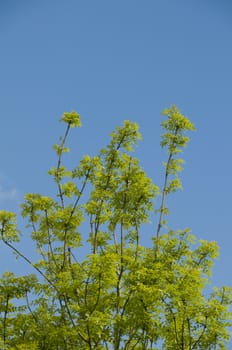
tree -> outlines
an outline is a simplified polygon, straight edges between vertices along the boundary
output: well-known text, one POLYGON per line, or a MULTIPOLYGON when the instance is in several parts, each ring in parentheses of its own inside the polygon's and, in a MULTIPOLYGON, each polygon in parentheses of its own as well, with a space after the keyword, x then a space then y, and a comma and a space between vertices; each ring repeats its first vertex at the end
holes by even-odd
POLYGON ((33 193, 27 194, 22 205, 22 217, 26 219, 38 253, 38 261, 33 262, 16 246, 20 236, 15 214, 7 211, 0 211, 0 221, 1 241, 22 259, 31 265, 35 273, 31 275, 20 276, 7 272, 1 277, 0 309, 1 349, 39 349, 43 350, 100 349, 126 350, 133 349, 200 350, 225 349, 229 338, 231 294, 230 287, 215 288, 210 295, 204 291, 211 274, 212 264, 218 253, 216 242, 197 241, 188 228, 176 231, 168 229, 166 221, 168 210, 166 203, 167 196, 182 186, 179 177, 183 161, 179 155, 189 140, 185 133, 194 129, 193 124, 175 107, 162 111, 166 118, 162 123, 163 132, 161 146, 167 150, 168 159, 165 165, 164 185, 160 191, 147 176, 136 158, 132 156, 133 148, 141 138, 137 124, 127 121, 112 133, 110 143, 94 157, 84 156, 77 166, 70 170, 63 165, 63 155, 70 150, 65 146, 71 128, 81 127, 80 115, 75 112, 65 113, 60 120, 67 125, 64 135, 54 147, 58 159, 57 166, 48 171, 57 185, 57 194, 54 198, 33 193), (143 246, 141 236, 146 233, 146 223, 153 218, 155 212, 158 223, 149 247, 143 246), (80 260, 79 253, 84 244, 86 256, 80 260), (160 209, 156 209, 156 200, 159 195, 161 199, 160 209))

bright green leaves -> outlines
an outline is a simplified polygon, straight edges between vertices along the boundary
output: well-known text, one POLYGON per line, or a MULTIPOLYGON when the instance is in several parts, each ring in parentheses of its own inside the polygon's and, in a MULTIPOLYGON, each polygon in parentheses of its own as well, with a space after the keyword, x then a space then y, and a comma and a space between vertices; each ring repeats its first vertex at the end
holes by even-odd
POLYGON ((91 157, 88 155, 84 155, 82 159, 80 161, 77 167, 74 168, 71 173, 71 177, 74 179, 84 179, 84 182, 91 179, 92 178, 99 174, 100 171, 101 173, 102 166, 100 160, 100 158, 96 156, 95 157, 91 157))
POLYGON ((61 156, 63 152, 64 153, 67 153, 71 150, 67 147, 62 147, 62 146, 58 144, 54 144, 53 147, 53 148, 58 156, 61 156))
POLYGON ((166 223, 164 216, 168 214, 168 210, 165 204, 167 195, 168 194, 175 192, 182 187, 181 181, 178 175, 178 173, 182 171, 182 165, 184 162, 184 160, 180 158, 175 158, 178 153, 182 152, 183 148, 188 144, 189 138, 183 134, 187 131, 191 131, 196 130, 194 126, 189 120, 186 116, 182 115, 179 110, 176 106, 172 106, 170 109, 166 109, 161 113, 169 118, 161 123, 162 128, 167 132, 162 133, 161 146, 163 148, 167 148, 168 158, 167 163, 164 163, 165 168, 165 172, 164 183, 162 191, 162 196, 160 208, 158 211, 160 213, 156 236, 159 238, 161 229, 166 223))
MULTIPOLYGON (((45 213, 46 213, 53 208, 57 207, 56 206, 55 202, 49 197, 47 196, 43 196, 39 194, 35 194, 31 193, 26 195, 25 196, 25 201, 26 202, 21 205, 22 211, 22 216, 24 217, 28 217, 31 224, 34 225, 40 220, 41 216, 40 212, 45 213)), ((44 214, 42 214, 42 217, 44 217, 44 214)))
MULTIPOLYGON (((30 275, 18 277, 16 277, 14 273, 10 272, 5 272, 2 276, 0 280, 0 291, 1 289, 0 295, 2 296, 3 294, 8 295, 11 299, 15 298, 20 299, 20 298, 25 296, 26 294, 27 293, 32 291, 35 287, 38 281, 35 275, 30 275)), ((16 307, 15 310, 17 309, 16 307)))
POLYGON ((169 118, 161 123, 162 128, 167 132, 162 133, 161 147, 166 147, 169 155, 170 154, 174 155, 182 151, 182 150, 187 144, 190 138, 183 134, 187 131, 194 131, 195 129, 194 125, 192 124, 186 116, 182 115, 178 108, 176 106, 172 106, 170 109, 166 109, 161 113, 169 118))
POLYGON ((80 116, 77 112, 73 111, 71 112, 65 112, 61 118, 60 120, 66 123, 71 127, 80 127, 82 125, 81 122, 80 116))
POLYGON ((27 330, 23 327, 27 324, 30 328, 31 323, 26 321, 26 319, 30 319, 30 315, 26 315, 27 309, 28 294, 34 291, 34 287, 38 282, 36 276, 32 275, 17 277, 11 272, 5 272, 2 276, 0 280, 0 335, 2 339, 0 339, 1 348, 4 349, 13 348, 21 342, 20 338, 22 335, 23 329, 25 329, 24 337, 24 346, 27 341, 28 346, 30 342, 27 336, 27 330))
POLYGON ((101 150, 97 158, 95 158, 95 171, 90 178, 91 183, 93 188, 90 195, 90 199, 86 202, 85 207, 86 211, 90 218, 91 225, 90 240, 93 246, 93 251, 96 252, 102 241, 101 250, 107 241, 113 240, 116 246, 119 244, 122 248, 126 241, 134 242, 139 240, 138 230, 142 223, 146 222, 153 207, 153 201, 158 192, 158 189, 147 176, 139 164, 138 160, 130 155, 129 152, 133 151, 133 147, 141 137, 138 131, 138 125, 125 120, 123 127, 117 127, 111 135, 111 140, 107 147, 101 150), (105 234, 106 227, 109 234, 105 234))
POLYGON ((217 243, 213 241, 209 242, 204 240, 199 240, 200 245, 199 246, 194 252, 193 256, 193 260, 196 265, 200 266, 202 274, 202 275, 206 275, 210 277, 213 264, 213 262, 218 256, 218 248, 217 243))
MULTIPOLYGON (((53 242, 62 242, 66 241, 69 247, 79 246, 81 238, 77 230, 83 220, 83 215, 82 210, 78 207, 66 206, 64 209, 60 206, 49 197, 36 194, 27 194, 25 197, 25 202, 22 206, 22 216, 29 218, 30 225, 33 229, 32 236, 37 242, 37 246, 41 248, 43 245, 47 245, 48 250, 51 251, 53 242)), ((76 188, 73 183, 67 182, 63 190, 68 191, 73 195, 76 194, 76 188)), ((69 196, 67 192, 65 196, 69 196)))
POLYGON ((61 189, 63 196, 64 196, 68 198, 72 198, 74 196, 78 196, 80 193, 78 189, 77 188, 76 184, 72 181, 68 181, 63 184, 61 184, 61 189))
POLYGON ((34 210, 35 211, 40 210, 38 211, 47 210, 54 206, 54 202, 51 198, 47 196, 43 196, 39 194, 35 194, 31 193, 25 195, 25 200, 27 204, 28 205, 22 204, 22 210, 23 208, 22 214, 26 213, 28 209, 28 206, 34 210))
POLYGON ((38 260, 34 263, 11 243, 18 241, 15 214, 0 210, 0 231, 2 241, 33 268, 40 278, 31 275, 18 277, 11 273, 5 273, 0 280, 0 347, 4 349, 89 350, 101 350, 106 349, 121 350, 168 349, 179 350, 226 349, 226 342, 229 338, 228 327, 230 328, 232 293, 229 287, 214 290, 207 298, 204 289, 210 280, 213 262, 219 253, 216 242, 197 241, 188 229, 160 234, 169 208, 165 203, 167 195, 182 187, 179 177, 184 161, 177 156, 190 139, 184 133, 194 130, 194 126, 174 105, 162 113, 168 118, 162 123, 163 131, 161 146, 167 148, 168 158, 165 167, 164 183, 161 194, 157 233, 149 247, 141 246, 141 236, 147 234, 145 225, 150 219, 159 190, 141 167, 139 161, 131 154, 141 137, 137 124, 127 120, 113 131, 108 145, 95 156, 84 155, 78 164, 69 170, 65 167, 63 159, 69 149, 66 145, 71 127, 81 126, 80 116, 76 112, 64 113, 61 120, 67 124, 64 135, 54 147, 57 157, 57 165, 50 170, 57 189, 55 198, 34 193, 28 193, 22 206, 22 217, 27 219, 31 237, 36 246, 38 260))
MULTIPOLYGON (((156 259, 152 261, 151 255, 146 263, 147 269, 147 273, 152 274, 148 271, 156 271, 153 279, 150 277, 151 288, 159 287, 162 291, 160 298, 163 305, 161 308, 164 313, 164 317, 160 332, 163 336, 165 348, 188 349, 207 349, 214 344, 213 339, 216 333, 216 325, 219 320, 218 331, 219 337, 224 342, 227 338, 227 334, 221 335, 221 329, 225 330, 225 326, 220 325, 220 317, 228 319, 228 315, 223 317, 224 307, 220 307, 218 302, 211 302, 213 295, 207 300, 202 292, 205 287, 209 282, 208 276, 210 275, 213 260, 217 253, 217 245, 213 242, 199 241, 201 242, 194 245, 193 236, 189 234, 189 230, 175 232, 171 231, 166 235, 160 236, 159 243, 159 249, 156 255, 156 259), (218 315, 215 309, 215 304, 218 311, 218 315), (216 321, 212 318, 216 316, 216 321)), ((227 298, 232 291, 227 290, 227 298)), ((146 279, 146 283, 149 283, 149 279, 146 279)), ((215 344, 219 344, 219 338, 215 344)), ((229 310, 227 305, 226 310, 229 310)))
POLYGON ((70 171, 69 171, 63 166, 58 167, 60 168, 54 168, 56 167, 51 168, 48 172, 49 175, 52 175, 56 183, 60 183, 63 179, 65 177, 70 177, 71 174, 70 171))
POLYGON ((67 112, 63 114, 60 120, 66 123, 67 127, 64 136, 60 138, 60 143, 53 146, 54 149, 58 157, 57 166, 52 168, 48 173, 53 176, 58 188, 58 195, 60 199, 63 208, 65 204, 64 201, 64 197, 72 198, 73 194, 80 193, 75 185, 71 182, 67 185, 62 183, 65 177, 71 177, 72 173, 65 168, 62 164, 62 158, 64 154, 71 150, 66 146, 66 141, 69 134, 70 128, 77 127, 81 126, 81 122, 79 113, 73 112, 67 112))
POLYGON ((164 129, 171 132, 171 135, 174 131, 174 134, 178 135, 182 132, 186 131, 190 131, 196 130, 194 126, 186 116, 182 115, 178 108, 174 105, 169 108, 171 109, 165 109, 162 111, 162 115, 167 116, 167 119, 161 124, 164 129))
POLYGON ((3 241, 12 242, 16 242, 20 239, 18 237, 19 231, 17 230, 16 223, 16 216, 14 213, 2 210, 0 210, 0 230, 1 238, 3 241))
POLYGON ((182 164, 184 164, 184 160, 180 158, 174 159, 173 158, 169 160, 168 164, 166 163, 164 163, 165 169, 167 166, 167 170, 168 174, 172 175, 176 175, 177 173, 182 171, 183 167, 182 168, 182 164))
POLYGON ((108 146, 111 148, 115 148, 116 150, 120 148, 124 148, 127 151, 132 151, 133 149, 133 145, 137 145, 137 141, 141 139, 141 135, 138 130, 140 130, 139 129, 138 125, 127 120, 125 121, 124 122, 123 127, 117 126, 119 127, 116 127, 115 131, 111 133, 111 136, 112 140, 110 145, 108 146))
POLYGON ((115 180, 117 184, 117 188, 110 200, 109 203, 113 213, 110 222, 113 226, 118 223, 123 223, 124 227, 127 228, 139 226, 148 219, 149 213, 153 207, 153 201, 158 191, 158 189, 146 175, 144 171, 140 167, 137 159, 124 154, 123 153, 120 166, 121 171, 117 175, 115 180))

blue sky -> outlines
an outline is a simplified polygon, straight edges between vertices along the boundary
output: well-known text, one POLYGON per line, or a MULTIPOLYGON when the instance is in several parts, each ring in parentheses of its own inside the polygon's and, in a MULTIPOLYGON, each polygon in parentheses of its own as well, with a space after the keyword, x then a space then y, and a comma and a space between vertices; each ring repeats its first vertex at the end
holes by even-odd
MULTIPOLYGON (((228 1, 199 0, 191 1, 181 0, 111 1, 107 0, 89 1, 69 0, 31 1, 1 0, 0 5, 0 108, 1 128, 0 209, 19 211, 19 205, 25 193, 36 192, 52 195, 54 187, 46 171, 56 163, 52 147, 64 130, 58 120, 64 111, 76 110, 82 115, 83 127, 73 133, 71 144, 73 152, 69 161, 75 162, 85 153, 93 154, 109 140, 108 134, 126 118, 138 123, 143 136, 136 153, 147 173, 158 186, 162 184, 162 170, 161 163, 165 158, 165 154, 159 147, 162 117, 159 112, 175 103, 195 124, 197 131, 191 135, 191 141, 184 154, 186 162, 182 178, 184 190, 179 192, 169 200, 171 212, 169 223, 170 228, 182 228, 189 226, 198 238, 217 241, 220 247, 220 256, 214 268, 214 285, 231 284, 232 246, 231 202, 232 144, 231 132, 232 126, 231 104, 232 96, 232 3, 228 1)), ((11 267, 19 270, 19 264, 9 262, 9 252, 0 246, 1 270, 11 267)), ((30 254, 31 245, 25 241, 24 250, 30 254)))

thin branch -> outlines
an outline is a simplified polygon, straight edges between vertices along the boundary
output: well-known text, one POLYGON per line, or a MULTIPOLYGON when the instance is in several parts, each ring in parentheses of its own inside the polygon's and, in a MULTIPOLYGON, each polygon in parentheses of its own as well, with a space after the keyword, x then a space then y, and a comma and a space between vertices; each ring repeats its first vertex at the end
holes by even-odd
POLYGON ((49 284, 51 286, 58 292, 57 288, 56 287, 52 281, 34 264, 33 264, 31 260, 29 259, 22 253, 10 243, 8 242, 2 237, 2 240, 4 244, 5 244, 19 256, 24 260, 38 272, 49 284))
POLYGON ((156 236, 158 240, 160 236, 160 232, 162 225, 163 217, 165 206, 165 202, 167 194, 167 187, 169 171, 168 172, 169 165, 172 159, 173 153, 170 153, 166 167, 164 183, 162 193, 162 197, 161 204, 159 212, 160 212, 156 236))
POLYGON ((45 211, 45 215, 47 228, 48 242, 48 264, 49 262, 49 254, 51 254, 52 260, 56 268, 58 267, 55 257, 52 245, 51 236, 49 226, 48 213, 46 209, 45 211))
POLYGON ((64 268, 66 259, 66 252, 67 238, 68 228, 71 220, 74 214, 76 208, 80 199, 87 184, 89 178, 90 170, 90 168, 86 174, 85 179, 82 185, 82 187, 78 195, 74 204, 71 212, 69 218, 68 223, 67 221, 66 226, 64 232, 64 237, 63 254, 63 263, 62 268, 64 268))
MULTIPOLYGON (((110 163, 108 167, 109 171, 107 175, 106 183, 104 189, 105 190, 108 188, 112 174, 112 169, 115 159, 115 155, 116 153, 120 148, 126 136, 125 134, 124 134, 119 142, 118 141, 117 147, 115 147, 113 155, 110 160, 110 163)), ((101 199, 100 203, 99 210, 98 214, 96 216, 95 229, 94 236, 93 251, 94 255, 97 251, 97 237, 100 225, 101 214, 102 208, 104 201, 104 199, 101 199)))
POLYGON ((164 298, 162 298, 163 303, 166 305, 172 316, 173 321, 174 325, 175 333, 175 337, 177 345, 179 344, 178 335, 177 329, 176 318, 174 313, 172 309, 168 303, 166 302, 164 298))
POLYGON ((56 178, 58 189, 59 195, 61 202, 62 208, 64 208, 64 201, 63 194, 60 181, 59 178, 58 172, 59 172, 61 166, 63 151, 66 141, 70 128, 70 123, 68 123, 65 134, 61 142, 61 146, 60 144, 61 150, 59 154, 57 166, 56 171, 56 178))
MULTIPOLYGON (((158 240, 160 236, 160 232, 162 225, 163 217, 165 206, 165 202, 167 194, 168 176, 170 174, 169 169, 169 167, 174 155, 174 153, 172 150, 176 146, 174 141, 174 143, 171 148, 170 146, 171 151, 170 151, 168 159, 166 166, 164 182, 162 193, 161 205, 159 211, 160 213, 159 218, 156 235, 157 240, 158 240)), ((176 137, 178 132, 179 127, 176 127, 174 134, 176 137)))
POLYGON ((28 296, 28 292, 26 290, 25 294, 26 298, 25 296, 27 307, 33 318, 36 323, 38 323, 38 319, 35 315, 32 309, 31 308, 28 296))
POLYGON ((207 315, 205 318, 205 324, 201 324, 203 327, 202 331, 197 340, 194 342, 192 348, 191 346, 191 350, 193 350, 195 347, 196 346, 198 345, 205 332, 207 328, 207 315))
POLYGON ((6 303, 4 312, 3 323, 3 336, 4 348, 6 345, 6 336, 7 332, 6 330, 7 316, 8 312, 9 302, 10 295, 8 293, 6 296, 6 303))

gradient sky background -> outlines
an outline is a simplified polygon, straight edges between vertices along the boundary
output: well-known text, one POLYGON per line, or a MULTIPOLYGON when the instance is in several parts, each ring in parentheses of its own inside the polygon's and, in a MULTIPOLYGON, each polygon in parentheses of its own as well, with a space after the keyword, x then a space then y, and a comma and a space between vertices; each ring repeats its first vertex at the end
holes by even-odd
MULTIPOLYGON (((175 229, 189 226, 198 238, 217 241, 220 247, 220 257, 215 264, 213 282, 218 285, 231 284, 232 249, 232 199, 231 175, 232 171, 232 114, 231 110, 232 96, 232 2, 224 0, 178 0, 114 1, 44 0, 36 1, 0 0, 0 111, 1 125, 0 148, 1 152, 0 183, 0 208, 19 212, 19 205, 25 193, 32 192, 53 195, 54 186, 46 171, 56 163, 52 146, 63 132, 63 126, 57 121, 64 111, 76 110, 82 115, 83 127, 73 133, 70 143, 73 151, 67 160, 75 163, 84 153, 94 154, 109 141, 108 134, 126 118, 138 123, 143 137, 136 152, 143 167, 156 184, 161 185, 163 173, 161 163, 167 156, 159 147, 162 117, 159 112, 174 103, 187 115, 197 128, 183 156, 186 161, 182 179, 184 189, 171 197, 169 201, 171 213, 168 226, 175 229)), ((24 274, 24 266, 12 260, 9 251, 0 246, 0 272, 10 268, 24 274)), ((23 250, 30 256, 31 246, 28 240, 24 240, 23 250)))

